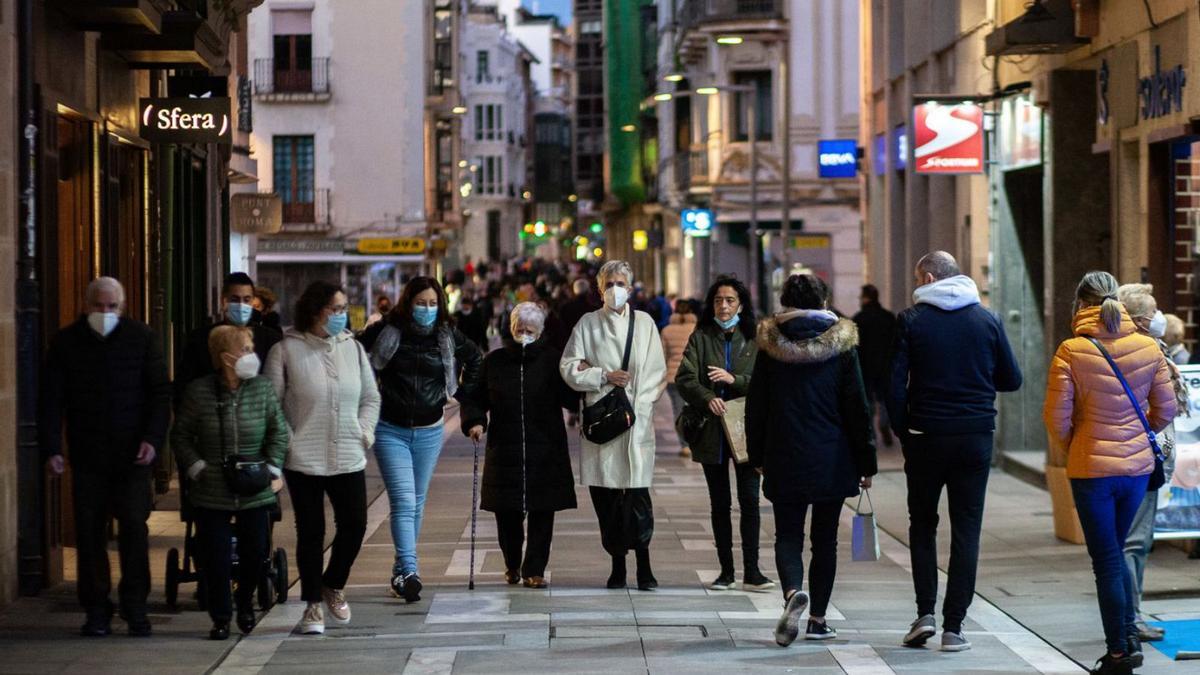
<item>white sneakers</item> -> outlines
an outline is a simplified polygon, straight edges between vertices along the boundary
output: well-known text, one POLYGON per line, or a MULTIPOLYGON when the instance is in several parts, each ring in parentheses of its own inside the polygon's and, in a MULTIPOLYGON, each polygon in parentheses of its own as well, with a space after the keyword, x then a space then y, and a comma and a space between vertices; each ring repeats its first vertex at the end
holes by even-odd
POLYGON ((325 633, 325 626, 321 602, 309 602, 307 606, 300 624, 300 633, 306 635, 320 635, 325 633))
POLYGON ((324 588, 322 591, 322 597, 329 614, 331 621, 337 625, 348 625, 351 619, 351 612, 350 607, 347 602, 343 590, 339 590, 324 588))

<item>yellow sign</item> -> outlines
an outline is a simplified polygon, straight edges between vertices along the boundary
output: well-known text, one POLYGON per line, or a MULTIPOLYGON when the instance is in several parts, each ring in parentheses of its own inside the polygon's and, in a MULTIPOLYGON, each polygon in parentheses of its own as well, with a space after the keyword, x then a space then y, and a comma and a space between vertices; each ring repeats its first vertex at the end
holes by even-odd
POLYGON ((644 251, 648 249, 649 244, 648 231, 639 229, 632 232, 632 246, 634 251, 644 251))
POLYGON ((406 238, 370 238, 357 240, 357 251, 362 254, 423 254, 426 249, 426 241, 421 238, 410 237, 406 238))
POLYGON ((799 249, 822 249, 829 248, 831 244, 829 235, 800 235, 791 237, 792 248, 799 249))

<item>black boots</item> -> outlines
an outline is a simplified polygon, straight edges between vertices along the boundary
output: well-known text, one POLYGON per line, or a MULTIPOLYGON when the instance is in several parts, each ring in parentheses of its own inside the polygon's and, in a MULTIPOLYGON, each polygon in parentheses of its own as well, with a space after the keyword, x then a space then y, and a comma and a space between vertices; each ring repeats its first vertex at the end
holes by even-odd
POLYGON ((649 591, 658 588, 658 583, 653 574, 651 569, 649 552, 648 548, 640 548, 635 550, 637 565, 637 577, 638 589, 641 591, 649 591))
POLYGON ((612 570, 606 584, 606 588, 611 589, 620 589, 626 587, 626 578, 627 574, 625 557, 623 556, 612 555, 612 570))

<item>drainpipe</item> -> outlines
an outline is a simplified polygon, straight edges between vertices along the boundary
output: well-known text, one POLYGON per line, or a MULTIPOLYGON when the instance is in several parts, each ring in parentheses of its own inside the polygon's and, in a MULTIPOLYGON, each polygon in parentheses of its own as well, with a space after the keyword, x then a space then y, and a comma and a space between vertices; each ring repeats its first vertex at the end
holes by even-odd
POLYGON ((43 507, 45 478, 37 435, 38 374, 40 361, 40 291, 37 261, 38 231, 37 178, 37 145, 39 113, 34 77, 34 41, 33 0, 20 0, 17 8, 18 64, 20 86, 19 107, 22 131, 19 155, 20 213, 16 299, 18 427, 17 431, 18 513, 18 571, 20 592, 25 595, 36 594, 43 585, 44 513, 43 507))

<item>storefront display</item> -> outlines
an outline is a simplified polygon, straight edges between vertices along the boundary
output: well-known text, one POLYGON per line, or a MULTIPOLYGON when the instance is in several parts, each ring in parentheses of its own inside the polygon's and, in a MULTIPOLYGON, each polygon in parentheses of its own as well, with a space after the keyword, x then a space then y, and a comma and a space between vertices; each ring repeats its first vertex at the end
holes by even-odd
POLYGON ((1180 371, 1189 388, 1189 406, 1187 411, 1180 411, 1175 421, 1175 469, 1170 481, 1160 489, 1158 499, 1158 510, 1155 520, 1155 539, 1183 539, 1200 538, 1200 366, 1181 366, 1180 371))

